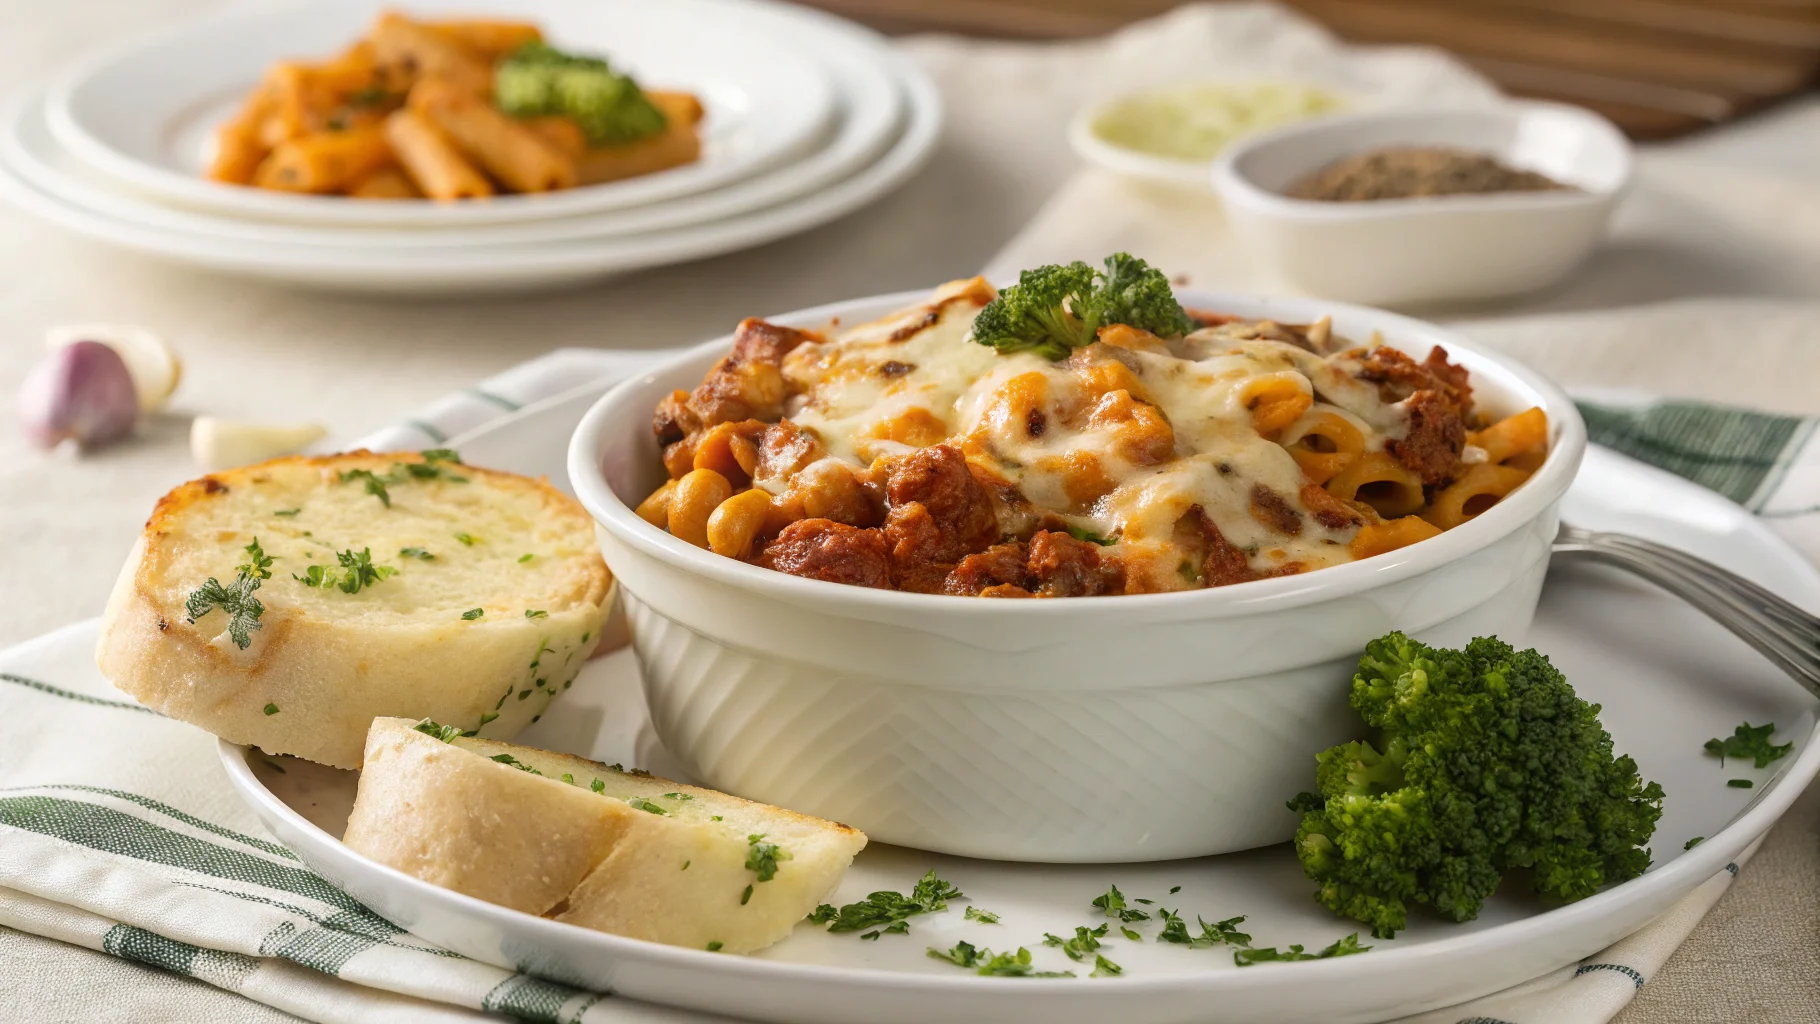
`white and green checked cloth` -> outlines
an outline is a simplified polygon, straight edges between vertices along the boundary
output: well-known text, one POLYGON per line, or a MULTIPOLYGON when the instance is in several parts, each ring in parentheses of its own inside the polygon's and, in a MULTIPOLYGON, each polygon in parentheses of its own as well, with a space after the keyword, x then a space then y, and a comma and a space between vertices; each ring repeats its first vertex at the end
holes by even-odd
MULTIPOLYGON (((315 1022, 524 1020, 589 1024, 706 1021, 705 1017, 607 997, 469 960, 404 933, 316 875, 270 838, 232 792, 217 763, 213 736, 139 706, 103 681, 91 663, 95 624, 89 621, 0 654, 0 924, 184 974, 315 1022)), ((1616 401, 1609 395, 1583 405, 1594 439, 1711 487, 1763 514, 1811 554, 1820 553, 1820 449, 1813 420, 1675 402, 1616 401)), ((1584 962, 1501 994, 1410 1019, 1413 1024, 1589 1024, 1609 1020, 1660 966, 1725 890, 1738 869, 1733 864, 1647 928, 1584 962)), ((374 449, 414 448, 442 442, 540 399, 627 374, 641 356, 564 349, 504 373, 363 442, 374 449)))

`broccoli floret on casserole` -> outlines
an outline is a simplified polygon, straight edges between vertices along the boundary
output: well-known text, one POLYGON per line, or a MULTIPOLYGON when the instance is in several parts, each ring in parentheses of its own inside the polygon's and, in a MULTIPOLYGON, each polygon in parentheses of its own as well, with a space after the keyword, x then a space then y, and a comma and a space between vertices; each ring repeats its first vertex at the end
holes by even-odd
POLYGON ((1064 265, 1049 265, 1021 272, 1019 282, 1003 291, 979 312, 971 328, 971 339, 1002 353, 1030 349, 1055 360, 1065 358, 1072 349, 1092 344, 1101 326, 1123 324, 1162 336, 1180 336, 1192 330, 1193 323, 1176 300, 1166 276, 1140 259, 1121 252, 1105 258, 1103 271, 1079 261, 1064 265))

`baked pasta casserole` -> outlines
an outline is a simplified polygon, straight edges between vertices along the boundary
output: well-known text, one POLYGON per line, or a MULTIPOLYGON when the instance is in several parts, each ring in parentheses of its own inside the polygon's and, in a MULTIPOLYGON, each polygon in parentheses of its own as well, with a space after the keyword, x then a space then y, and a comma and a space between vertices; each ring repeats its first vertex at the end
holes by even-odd
POLYGON ((1385 344, 1356 345, 1333 334, 1327 320, 1300 326, 1181 310, 1170 295, 1162 319, 1187 329, 1167 335, 1084 310, 1079 289, 1034 331, 1077 332, 1073 342, 1000 345, 980 337, 989 318, 1000 334, 1007 317, 987 306, 1015 299, 977 278, 943 285, 922 303, 872 323, 804 331, 749 318, 738 326, 731 351, 693 391, 675 391, 656 410, 654 428, 670 478, 637 507, 639 516, 685 541, 777 571, 837 583, 937 594, 1003 597, 1100 595, 1190 590, 1305 572, 1392 551, 1468 521, 1520 485, 1546 456, 1547 421, 1537 407, 1494 422, 1475 410, 1469 375, 1438 346, 1419 361, 1385 344))

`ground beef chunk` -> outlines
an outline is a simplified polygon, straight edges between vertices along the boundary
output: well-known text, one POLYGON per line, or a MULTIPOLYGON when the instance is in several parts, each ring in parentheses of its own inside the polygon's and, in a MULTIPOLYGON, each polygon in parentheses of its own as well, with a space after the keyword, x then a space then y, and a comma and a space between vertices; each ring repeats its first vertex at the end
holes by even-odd
POLYGON ((1385 449, 1404 466, 1417 473, 1426 487, 1443 486, 1450 482, 1453 469, 1458 463, 1465 441, 1465 428, 1459 407, 1442 391, 1426 389, 1415 392, 1402 404, 1408 416, 1408 428, 1404 438, 1386 440, 1385 449))
POLYGON ((944 580, 943 592, 953 595, 968 596, 981 594, 990 589, 1012 587, 1027 593, 1035 584, 1028 567, 1028 553, 1023 543, 1015 541, 993 546, 985 551, 970 555, 961 560, 944 580))
POLYGON ((1289 536, 1299 535, 1303 528, 1303 516, 1285 498, 1263 484, 1254 484, 1250 492, 1250 512, 1253 518, 1276 532, 1289 536))
POLYGON ((893 584, 897 589, 928 593, 943 592, 946 577, 963 553, 949 558, 949 547, 936 520, 922 503, 911 503, 890 509, 883 528, 893 584))
POLYGON ((1331 531, 1339 531, 1363 524, 1364 518, 1358 511, 1334 496, 1323 487, 1317 484, 1310 483, 1303 486, 1300 493, 1304 504, 1308 507, 1314 519, 1323 527, 1331 531))
POLYGON ((1472 392, 1469 373, 1465 367, 1449 362, 1446 350, 1441 345, 1434 346, 1421 365, 1436 379, 1451 389, 1453 398, 1462 411, 1470 409, 1472 404, 1472 392))
POLYGON ((879 529, 861 529, 823 519, 805 519, 790 524, 766 545, 755 560, 757 565, 794 575, 835 583, 887 589, 892 581, 885 537, 879 529))
POLYGON ((659 444, 667 447, 683 439, 689 434, 701 428, 700 419, 689 406, 690 392, 678 390, 661 400, 654 415, 653 430, 659 444))
POLYGON ((1124 591, 1124 574, 1122 565, 1116 558, 1102 557, 1098 545, 1077 539, 1064 532, 1041 531, 1033 536, 1028 545, 1027 571, 1037 584, 1031 588, 1038 596, 1051 597, 1092 596, 1120 593, 1124 591))
MULTIPOLYGON (((774 421, 782 417, 785 385, 781 367, 785 355, 800 345, 815 338, 809 333, 748 317, 736 327, 733 351, 719 362, 687 399, 688 407, 704 428, 723 422, 751 419, 774 421)), ((667 414, 660 407, 657 425, 661 439, 667 414)))
POLYGON ((1201 566, 1201 576, 1206 587, 1216 587, 1251 581, 1262 578, 1261 574, 1252 569, 1244 552, 1230 543, 1212 520, 1203 513, 1201 517, 1201 527, 1207 542, 1207 552, 1201 566))
POLYGON ((886 481, 886 495, 893 514, 912 505, 923 505, 936 529, 937 541, 927 553, 932 560, 953 563, 969 554, 981 551, 998 541, 1002 531, 986 488, 976 479, 959 449, 947 443, 919 449, 891 464, 886 481))
POLYGON ((1419 390, 1435 390, 1452 397, 1453 389, 1451 384, 1435 375, 1431 370, 1399 350, 1385 346, 1377 346, 1358 358, 1360 367, 1357 375, 1360 379, 1376 383, 1382 400, 1387 403, 1395 403, 1405 400, 1419 390))

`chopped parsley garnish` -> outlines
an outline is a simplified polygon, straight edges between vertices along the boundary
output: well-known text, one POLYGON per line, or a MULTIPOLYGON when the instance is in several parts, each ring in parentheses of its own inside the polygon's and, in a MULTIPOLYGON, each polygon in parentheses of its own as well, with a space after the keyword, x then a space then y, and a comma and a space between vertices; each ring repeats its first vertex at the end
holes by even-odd
POLYGON ((978 921, 988 924, 1000 924, 1000 918, 996 913, 984 910, 974 906, 967 906, 964 912, 964 919, 978 921))
POLYGON ((525 609, 524 614, 525 618, 530 619, 546 618, 549 613, 545 610, 541 610, 525 609))
POLYGON ((486 712, 481 715, 479 725, 483 727, 492 721, 496 720, 500 716, 496 710, 492 712, 486 712))
POLYGON ((748 903, 754 891, 754 886, 748 883, 743 892, 740 901, 740 905, 744 906, 748 903))
POLYGON ((263 710, 265 715, 269 717, 280 713, 279 707, 274 703, 267 703, 263 710))
POLYGON ((946 910, 948 900, 963 898, 962 891, 940 878, 931 870, 916 883, 909 897, 894 891, 873 892, 861 901, 845 905, 837 909, 825 903, 808 918, 815 923, 828 923, 830 932, 861 931, 882 926, 920 914, 946 910))
POLYGON ((490 757, 493 761, 511 766, 530 774, 542 776, 544 774, 534 767, 519 761, 511 754, 503 753, 490 757))
POLYGON ((597 777, 593 779, 590 787, 591 791, 597 794, 604 792, 605 786, 604 781, 597 777))
POLYGON ((778 868, 778 861, 793 859, 793 854, 776 844, 763 841, 765 834, 749 834, 747 838, 750 845, 744 867, 755 872, 758 882, 765 882, 774 878, 778 868))
POLYGON ((426 464, 431 464, 444 461, 460 464, 460 457, 457 450, 445 448, 421 450, 420 454, 426 464))
POLYGON ((946 952, 929 946, 927 953, 932 958, 947 961, 961 967, 974 969, 983 976, 1046 978, 1073 977, 1073 972, 1051 972, 1035 970, 1029 950, 1021 947, 1014 953, 994 953, 988 949, 979 949, 963 940, 946 952))
POLYGON ((881 934, 907 934, 910 929, 908 921, 899 920, 881 929, 874 930, 861 935, 861 940, 877 940, 881 934))
MULTIPOLYGON (((475 735, 474 731, 464 731, 453 725, 442 725, 426 717, 413 725, 414 730, 436 738, 443 742, 448 743, 458 737, 475 735)), ((510 755, 501 755, 492 759, 498 760, 502 757, 510 759, 510 755)))
POLYGON ((1090 973, 1089 977, 1116 976, 1122 974, 1122 967, 1107 959, 1104 955, 1096 954, 1094 970, 1090 973))
POLYGON ((625 803, 635 808, 659 815, 669 815, 668 811, 661 806, 641 796, 626 797, 625 803))
POLYGON ((302 511, 301 507, 289 509, 275 510, 273 514, 282 517, 295 517, 302 511))
POLYGON ((249 562, 237 566, 237 578, 225 587, 214 577, 209 577, 203 585, 188 595, 185 606, 191 625, 217 607, 228 616, 227 633, 239 649, 244 650, 250 646, 250 632, 261 628, 260 619, 264 611, 262 603, 252 595, 271 574, 270 567, 274 559, 265 555, 256 536, 245 549, 249 562))
POLYGON ((1700 843, 1704 841, 1705 837, 1701 836, 1696 836, 1687 841, 1684 845, 1684 850, 1690 850, 1700 843))
POLYGON ((689 801, 693 799, 692 795, 676 792, 668 792, 661 795, 666 798, 682 801, 689 801))
POLYGON ((484 608, 473 608, 461 614, 461 619, 471 621, 481 618, 484 614, 484 608))
POLYGON ((1169 894, 1173 895, 1174 894, 1179 893, 1182 887, 1179 885, 1169 888, 1169 894))
POLYGON ((1362 953, 1373 947, 1359 945, 1357 933, 1353 933, 1316 953, 1306 953, 1300 944, 1291 945, 1281 952, 1276 947, 1249 948, 1234 951, 1234 961, 1239 966, 1246 966, 1262 962, 1315 960, 1362 953))
POLYGON ((527 553, 522 555, 517 559, 520 564, 530 562, 535 556, 531 553, 527 553))
POLYGON ((1751 758, 1754 762, 1754 767, 1760 769, 1787 755, 1793 749, 1793 742, 1777 746, 1769 741, 1776 728, 1774 722, 1753 727, 1747 721, 1737 726, 1733 736, 1723 739, 1709 739, 1704 745, 1705 752, 1720 757, 1722 767, 1727 758, 1751 758))
POLYGON ((691 860, 685 860, 685 861, 680 870, 685 871, 689 868, 692 862, 692 858, 691 860))
POLYGON ((574 783, 574 778, 572 773, 563 773, 560 777, 563 783, 573 785, 574 783))
POLYGON ((1100 948, 1099 938, 1104 937, 1110 929, 1110 924, 1102 924, 1093 930, 1082 926, 1076 926, 1074 938, 1064 939, 1051 933, 1044 933, 1044 945, 1059 947, 1071 960, 1082 962, 1088 954, 1100 948))
POLYGON ((1113 546, 1117 541, 1080 527, 1068 526, 1065 531, 1072 537, 1077 540, 1101 546, 1113 546))
POLYGON ((308 567, 303 575, 293 574, 293 578, 309 587, 320 589, 338 589, 347 594, 353 594, 397 574, 396 567, 373 564, 369 547, 358 552, 348 549, 335 554, 339 566, 313 565, 308 567))
POLYGON ((400 557, 414 558, 421 560, 433 560, 435 556, 423 547, 414 546, 410 547, 401 548, 399 552, 400 557))
POLYGON ((1739 778, 1737 779, 1731 779, 1727 781, 1727 786, 1731 788, 1737 788, 1746 789, 1753 788, 1754 784, 1752 780, 1739 778))
POLYGON ((479 539, 465 532, 458 532, 453 535, 456 540, 464 546, 472 547, 479 539))
POLYGON ((1197 915, 1197 921, 1202 933, 1197 936, 1190 934, 1183 919, 1173 911, 1161 908, 1159 912, 1165 927, 1157 934, 1157 941, 1186 945, 1192 948, 1205 948, 1221 944, 1240 946, 1248 946, 1251 939, 1250 935, 1237 930, 1236 926, 1245 920, 1244 915, 1209 924, 1197 915))
POLYGON ((719 815, 711 816, 710 820, 718 822, 723 820, 723 817, 719 815))
POLYGON ((723 943, 719 941, 711 941, 706 944, 705 949, 710 952, 719 952, 723 947, 723 943))
POLYGON ((1091 905, 1101 910, 1108 917, 1117 917, 1124 922, 1149 920, 1150 914, 1136 909, 1129 909, 1121 892, 1114 884, 1107 892, 1091 901, 1091 905))
POLYGON ((1121 924, 1120 930, 1124 937, 1131 941, 1142 941, 1142 936, 1137 932, 1121 924))
POLYGON ((338 475, 338 481, 345 484, 357 480, 363 481, 366 493, 377 497, 387 509, 391 507, 391 500, 387 486, 388 482, 397 482, 386 477, 382 477, 367 469, 342 470, 338 475))

